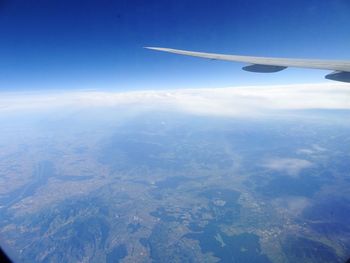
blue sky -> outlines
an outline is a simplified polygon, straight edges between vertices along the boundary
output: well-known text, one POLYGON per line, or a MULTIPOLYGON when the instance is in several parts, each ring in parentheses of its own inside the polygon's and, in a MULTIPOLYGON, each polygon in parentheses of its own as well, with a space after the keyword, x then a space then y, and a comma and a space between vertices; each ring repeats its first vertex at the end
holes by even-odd
POLYGON ((304 83, 319 82, 327 82, 323 78, 326 72, 315 70, 291 69, 275 74, 253 74, 239 70, 243 65, 229 62, 211 61, 162 53, 143 49, 142 46, 161 46, 210 52, 265 56, 335 59, 350 59, 350 2, 346 0, 253 0, 211 1, 207 0, 195 1, 153 1, 126 0, 122 1, 88 1, 42 0, 30 1, 2 0, 0 6, 0 90, 65 89, 110 89, 119 90, 191 88, 304 83))

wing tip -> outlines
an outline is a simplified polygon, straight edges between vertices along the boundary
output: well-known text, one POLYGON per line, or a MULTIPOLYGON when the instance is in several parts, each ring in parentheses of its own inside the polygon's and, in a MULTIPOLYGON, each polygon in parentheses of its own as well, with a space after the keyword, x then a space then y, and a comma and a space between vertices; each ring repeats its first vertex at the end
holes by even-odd
POLYGON ((162 51, 167 51, 168 49, 169 48, 156 47, 146 46, 142 48, 153 50, 162 51))

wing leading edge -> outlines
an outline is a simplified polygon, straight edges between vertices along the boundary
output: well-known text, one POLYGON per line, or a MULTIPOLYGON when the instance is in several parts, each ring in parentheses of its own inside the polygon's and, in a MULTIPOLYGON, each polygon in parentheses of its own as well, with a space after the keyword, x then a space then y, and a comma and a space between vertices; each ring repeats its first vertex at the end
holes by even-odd
POLYGON ((325 76, 326 79, 345 82, 350 82, 350 61, 323 60, 309 59, 296 59, 280 58, 262 57, 244 56, 220 54, 199 52, 190 51, 167 48, 153 47, 145 47, 149 49, 177 54, 204 58, 215 60, 221 60, 239 62, 248 63, 248 66, 243 67, 244 70, 252 72, 267 73, 277 72, 285 69, 288 67, 308 68, 315 69, 332 70, 335 71, 325 76))

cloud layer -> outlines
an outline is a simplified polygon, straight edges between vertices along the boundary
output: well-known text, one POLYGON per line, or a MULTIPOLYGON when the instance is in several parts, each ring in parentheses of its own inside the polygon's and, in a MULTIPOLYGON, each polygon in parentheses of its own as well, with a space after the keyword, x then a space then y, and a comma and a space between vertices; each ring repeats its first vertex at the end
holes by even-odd
POLYGON ((341 109, 350 110, 350 85, 334 83, 329 84, 309 84, 301 85, 240 87, 209 89, 165 90, 158 90, 123 92, 101 91, 73 91, 38 93, 4 93, 0 95, 0 112, 24 110, 36 110, 73 107, 83 108, 86 107, 115 107, 132 106, 141 110, 151 109, 163 109, 180 111, 194 114, 209 115, 221 115, 226 116, 250 114, 256 114, 278 110, 326 109, 341 109))

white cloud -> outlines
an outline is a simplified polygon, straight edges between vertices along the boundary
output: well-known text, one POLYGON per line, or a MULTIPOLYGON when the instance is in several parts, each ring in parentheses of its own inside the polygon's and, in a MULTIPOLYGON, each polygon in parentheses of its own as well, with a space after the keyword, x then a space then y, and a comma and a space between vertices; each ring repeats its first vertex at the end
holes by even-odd
POLYGON ((277 110, 318 109, 350 109, 350 85, 334 83, 330 84, 310 84, 300 85, 243 87, 208 89, 161 90, 123 92, 101 91, 79 91, 20 93, 4 93, 0 94, 0 112, 19 110, 38 110, 52 108, 83 107, 112 107, 133 106, 141 110, 152 109, 167 109, 203 115, 219 115, 228 116, 256 114, 277 110))
POLYGON ((311 149, 303 148, 298 150, 297 149, 297 153, 309 155, 311 155, 315 153, 315 151, 311 149))
POLYGON ((312 203, 310 199, 303 197, 296 197, 288 196, 290 197, 278 198, 273 201, 274 206, 278 209, 283 211, 285 213, 289 214, 293 216, 297 216, 301 214, 304 210, 305 208, 309 207, 312 203))
POLYGON ((326 149, 316 144, 315 144, 310 148, 304 148, 297 150, 297 153, 301 154, 310 155, 318 154, 323 152, 327 150, 326 149))
POLYGON ((311 167, 313 164, 309 161, 301 159, 291 158, 273 158, 271 159, 265 160, 262 166, 271 170, 273 170, 286 173, 287 175, 294 176, 298 176, 301 170, 311 167))

